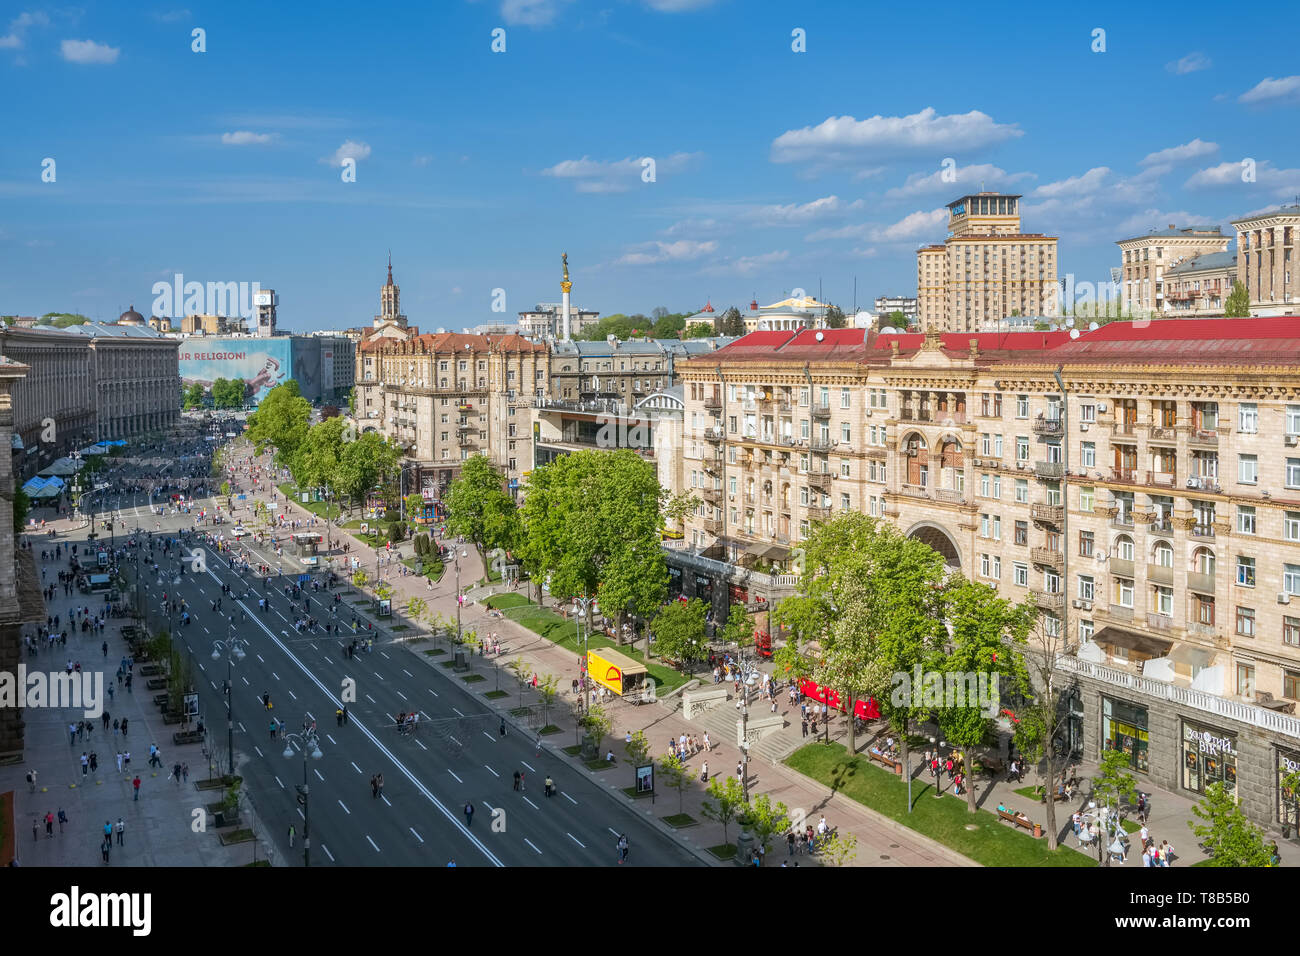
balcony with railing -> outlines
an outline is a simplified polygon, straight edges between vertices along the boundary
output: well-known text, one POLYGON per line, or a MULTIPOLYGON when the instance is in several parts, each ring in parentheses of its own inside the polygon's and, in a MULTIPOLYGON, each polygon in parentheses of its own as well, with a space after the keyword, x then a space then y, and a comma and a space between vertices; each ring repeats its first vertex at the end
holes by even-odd
POLYGON ((816 505, 811 504, 807 506, 808 518, 815 520, 828 520, 831 516, 832 509, 826 505, 816 505))
POLYGON ((904 484, 899 487, 899 492, 906 496, 915 498, 928 499, 931 497, 928 487, 908 484, 904 484))
POLYGON ((1062 419, 1043 416, 1039 415, 1032 423, 1032 429, 1035 434, 1050 436, 1055 436, 1063 434, 1064 428, 1064 423, 1062 419))
POLYGON ((1112 603, 1103 608, 1099 606, 1095 612, 1096 616, 1124 622, 1132 622, 1134 618, 1134 608, 1112 603))
POLYGON ((1216 588, 1216 577, 1213 573, 1189 572, 1187 576, 1187 586, 1189 590, 1203 594, 1214 595, 1216 588))
POLYGON ((1060 505, 1055 505, 1039 502, 1031 503, 1030 514, 1032 519, 1039 522, 1059 525, 1064 520, 1064 508, 1060 505))
POLYGON ((1173 471, 1166 472, 1156 471, 1147 471, 1145 476, 1146 484, 1159 487, 1169 488, 1173 488, 1177 487, 1177 474, 1173 471))
POLYGON ((722 401, 720 395, 716 393, 711 393, 706 395, 703 401, 703 407, 707 410, 717 411, 722 409, 722 401))
POLYGON ((1151 521, 1148 525, 1148 532, 1152 534, 1167 537, 1173 536, 1173 522, 1171 518, 1167 516, 1151 521))
POLYGON ((809 472, 807 475, 807 482, 810 487, 824 490, 828 490, 831 484, 832 476, 830 472, 809 472))
POLYGON ((725 431, 722 426, 710 426, 703 429, 703 436, 704 440, 713 443, 721 442, 725 437, 725 431))
POLYGON ((1216 522, 1209 523, 1194 523, 1190 528, 1188 532, 1190 537, 1205 540, 1213 540, 1216 536, 1216 522))
POLYGON ((837 442, 830 438, 813 438, 808 441, 808 446, 811 451, 817 453, 827 453, 836 446, 837 442))
POLYGON ((1148 430, 1148 439, 1152 441, 1166 443, 1176 443, 1177 437, 1176 427, 1168 426, 1151 425, 1148 430))
POLYGON ((1219 432, 1214 429, 1196 428, 1189 431, 1187 440, 1189 447, 1198 447, 1217 448, 1219 444, 1219 432))
POLYGON ((1064 592, 1059 592, 1035 590, 1030 592, 1031 598, 1036 606, 1045 610, 1052 610, 1059 611, 1063 609, 1064 605, 1064 592))
POLYGON ((1171 616, 1149 611, 1146 616, 1147 628, 1163 633, 1181 633, 1185 628, 1171 616))
POLYGON ((830 406, 821 404, 813 404, 810 409, 810 415, 813 420, 828 420, 830 416, 830 406))
POLYGON ((721 504, 723 492, 721 488, 704 488, 699 490, 700 498, 714 507, 719 507, 721 504))
POLYGON ((1119 437, 1136 437, 1138 433, 1138 427, 1135 422, 1119 420, 1116 420, 1111 423, 1111 432, 1112 438, 1119 437))
POLYGON ((1064 463, 1052 461, 1038 461, 1034 463, 1034 469, 1036 477, 1047 480, 1060 479, 1064 476, 1064 463))
POLYGON ((470 433, 462 433, 458 435, 457 444, 462 447, 467 447, 474 444, 476 436, 470 433))
POLYGON ((722 533, 722 523, 721 519, 709 518, 705 518, 702 523, 704 532, 717 536, 722 533))
POLYGON ((1063 567, 1064 560, 1064 556, 1061 551, 1042 547, 1035 547, 1031 549, 1031 556, 1032 560, 1035 564, 1058 568, 1063 567))
POLYGON ((1134 530, 1134 515, 1132 511, 1125 511, 1117 509, 1114 515, 1110 520, 1110 527, 1122 530, 1134 530))
POLYGON ((1216 624, 1189 620, 1185 626, 1188 634, 1201 637, 1216 638, 1220 635, 1216 624))
POLYGON ((1114 482, 1133 483, 1135 480, 1135 468, 1120 467, 1113 468, 1109 470, 1111 475, 1110 480, 1114 482))
POLYGON ((953 489, 941 488, 935 490, 935 495, 938 500, 956 503, 964 503, 967 497, 966 492, 953 489))

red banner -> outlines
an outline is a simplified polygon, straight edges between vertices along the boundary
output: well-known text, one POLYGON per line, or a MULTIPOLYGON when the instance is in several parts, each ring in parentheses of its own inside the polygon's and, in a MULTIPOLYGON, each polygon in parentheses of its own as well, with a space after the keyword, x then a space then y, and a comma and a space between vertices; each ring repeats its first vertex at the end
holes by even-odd
MULTIPOLYGON (((830 707, 843 713, 845 709, 838 692, 824 685, 820 685, 809 679, 801 679, 799 685, 801 691, 805 697, 826 704, 830 707)), ((864 720, 874 720, 879 719, 881 715, 877 704, 871 697, 865 700, 858 700, 855 705, 855 715, 864 720)))

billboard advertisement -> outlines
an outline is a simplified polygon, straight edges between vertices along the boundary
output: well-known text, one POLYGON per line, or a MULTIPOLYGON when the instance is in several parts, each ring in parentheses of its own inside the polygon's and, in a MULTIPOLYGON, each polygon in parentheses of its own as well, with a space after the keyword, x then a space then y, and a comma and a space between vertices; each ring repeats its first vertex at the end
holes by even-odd
MULTIPOLYGON (((246 403, 257 405, 272 388, 295 376, 293 339, 289 338, 252 338, 192 336, 183 340, 179 352, 179 372, 185 386, 199 383, 209 388, 219 378, 245 380, 246 403)), ((300 392, 310 400, 308 389, 303 387, 300 392)))

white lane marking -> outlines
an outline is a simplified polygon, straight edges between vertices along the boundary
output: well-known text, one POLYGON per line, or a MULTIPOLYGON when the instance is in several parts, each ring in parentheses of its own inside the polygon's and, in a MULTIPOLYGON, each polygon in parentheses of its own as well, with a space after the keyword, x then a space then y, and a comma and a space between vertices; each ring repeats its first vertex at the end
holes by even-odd
POLYGON ((385 657, 387 659, 392 659, 385 652, 381 651, 381 656, 385 657))
POLYGON ((205 633, 210 633, 210 632, 206 626, 203 626, 205 633))
POLYGON ((466 716, 461 712, 457 709, 458 708, 453 707, 453 711, 459 716, 462 717, 466 716))
POLYGON ((576 844, 585 849, 585 845, 570 833, 566 831, 566 835, 576 843, 576 844))
POLYGON ((354 769, 360 774, 362 773, 361 769, 354 763, 356 762, 350 762, 354 769))
POLYGON ((199 662, 199 667, 201 671, 205 672, 205 668, 203 664, 199 662))
POLYGON ((575 800, 565 792, 561 792, 562 797, 563 796, 576 806, 578 802, 575 800))
POLYGON ((535 769, 533 768, 524 761, 521 760, 522 765, 526 767, 530 772, 536 773, 535 769))
POLYGON ((533 803, 530 799, 525 796, 524 795, 523 800, 535 809, 541 809, 537 805, 533 803))
POLYGON ((381 793, 380 797, 385 803, 387 805, 391 808, 392 805, 388 798, 381 793))
POLYGON ((403 668, 403 673, 407 675, 405 676, 412 677, 412 679, 414 675, 410 673, 410 672, 403 668))
POLYGON ((332 854, 328 849, 327 846, 322 843, 321 848, 326 854, 332 862, 335 862, 335 859, 332 854))
POLYGON ((422 845, 425 842, 422 837, 418 834, 413 827, 409 827, 410 832, 417 838, 422 845))
POLYGON ((339 805, 343 808, 348 815, 351 815, 351 812, 343 802, 340 798, 338 801, 339 805))
POLYGON ((213 690, 215 691, 217 690, 217 686, 214 681, 210 681, 213 690))
POLYGON ((264 756, 258 747, 255 744, 254 748, 256 752, 259 757, 263 757, 264 756))
POLYGON ((364 695, 373 703, 377 703, 373 697, 367 693, 364 695))
POLYGON ((375 850, 377 852, 381 852, 379 848, 372 839, 369 835, 365 835, 367 840, 375 850))
POLYGON ((463 746, 463 744, 456 738, 454 736, 449 734, 449 739, 453 741, 457 746, 463 746))
POLYGON ((408 698, 399 690, 395 692, 405 701, 409 699, 408 698))
POLYGON ((321 782, 324 782, 325 778, 320 774, 319 770, 314 769, 313 767, 313 771, 318 777, 321 782))
POLYGON ((543 854, 541 850, 529 840, 526 837, 524 841, 540 855, 543 854))
POLYGON ((305 821, 305 816, 304 812, 302 808, 297 808, 297 812, 299 813, 300 818, 304 819, 305 821))
POLYGON ((240 728, 241 732, 247 733, 246 729, 242 723, 242 720, 241 722, 237 722, 240 728))
POLYGON ((419 747, 423 750, 427 751, 428 749, 423 743, 417 740, 416 742, 419 747))
POLYGON ((331 735, 327 733, 326 736, 328 740, 329 740, 331 744, 337 745, 337 741, 334 740, 331 735))
POLYGON ((439 696, 436 691, 433 691, 430 687, 429 691, 436 697, 437 697, 439 696))
POLYGON ((274 778, 279 786, 282 788, 280 789, 285 789, 285 785, 281 782, 277 775, 274 778))
POLYGON ((495 738, 490 734, 486 733, 488 732, 483 732, 483 735, 493 742, 495 742, 495 738))
MULTIPOLYGON (((421 783, 412 771, 408 768, 365 726, 364 721, 354 721, 358 730, 368 738, 415 786, 484 856, 494 867, 504 867, 503 863, 465 824, 426 787, 421 783)), ((315 684, 328 701, 341 705, 330 690, 275 634, 265 622, 252 618, 271 641, 291 660, 296 664, 304 675, 315 684)), ((247 612, 249 608, 241 602, 242 609, 247 612)), ((216 579, 215 574, 209 569, 208 573, 216 579)))
POLYGON ((265 663, 265 662, 261 655, 257 653, 257 657, 259 661, 260 662, 265 663))
POLYGON ((290 695, 292 699, 296 701, 297 699, 296 695, 290 690, 287 689, 287 691, 290 695))
POLYGON ((606 828, 610 831, 609 832, 613 834, 617 837, 621 836, 621 834, 617 831, 612 828, 606 828))
POLYGON ((463 780, 459 776, 455 774, 455 772, 449 769, 448 772, 455 778, 458 783, 463 783, 463 780))
POLYGON ((373 672, 377 679, 383 680, 383 677, 377 672, 373 672))
POLYGON ((249 682, 246 677, 242 677, 242 675, 241 674, 241 678, 247 687, 248 685, 249 687, 249 682))
POLYGON ((487 765, 484 765, 494 776, 499 778, 501 776, 494 769, 487 765))
POLYGON ((272 675, 275 680, 279 681, 280 679, 277 674, 276 674, 273 670, 272 675))

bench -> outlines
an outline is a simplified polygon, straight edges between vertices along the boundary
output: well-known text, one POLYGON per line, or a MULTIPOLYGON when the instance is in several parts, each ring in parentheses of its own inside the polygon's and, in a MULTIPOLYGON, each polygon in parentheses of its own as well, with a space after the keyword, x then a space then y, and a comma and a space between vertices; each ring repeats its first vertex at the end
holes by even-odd
POLYGON ((166 688, 168 684, 168 679, 165 677, 155 677, 147 680, 146 684, 147 690, 160 690, 166 688))
MULTIPOLYGON (((1053 793, 1053 798, 1054 802, 1064 802, 1071 798, 1070 792, 1064 793, 1057 791, 1053 793)), ((1046 796, 1045 794, 1039 797, 1039 803, 1046 803, 1046 796)))
POLYGON ((173 732, 173 741, 174 745, 181 745, 199 743, 203 741, 204 734, 196 731, 173 732))
POLYGON ((870 749, 866 752, 869 759, 878 763, 884 767, 895 773, 901 773, 902 766, 900 761, 895 760, 882 753, 878 753, 870 749))
POLYGON ((1022 816, 1013 814, 998 808, 997 813, 1000 819, 1031 832, 1034 830, 1035 825, 1026 818, 1022 816))

